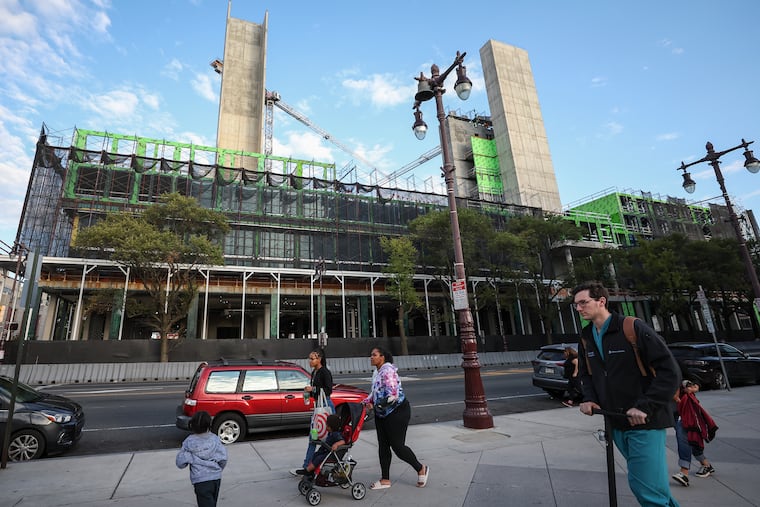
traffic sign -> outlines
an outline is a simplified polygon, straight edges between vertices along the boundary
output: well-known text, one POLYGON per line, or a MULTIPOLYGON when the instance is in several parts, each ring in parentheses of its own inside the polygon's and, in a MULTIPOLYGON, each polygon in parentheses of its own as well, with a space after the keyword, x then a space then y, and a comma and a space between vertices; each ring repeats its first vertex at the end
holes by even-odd
POLYGON ((452 283, 452 293, 454 308, 456 310, 462 310, 468 308, 468 301, 466 285, 466 280, 457 280, 452 283))

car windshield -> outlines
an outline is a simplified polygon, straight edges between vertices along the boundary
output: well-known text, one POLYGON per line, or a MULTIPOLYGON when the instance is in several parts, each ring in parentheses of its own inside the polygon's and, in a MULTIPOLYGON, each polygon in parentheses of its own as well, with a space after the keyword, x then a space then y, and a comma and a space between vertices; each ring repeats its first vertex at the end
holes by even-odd
MULTIPOLYGON (((32 402, 39 399, 43 396, 37 391, 28 385, 18 382, 17 387, 16 400, 20 402, 32 402)), ((10 398, 13 383, 11 379, 7 378, 0 378, 0 391, 5 397, 10 398)))

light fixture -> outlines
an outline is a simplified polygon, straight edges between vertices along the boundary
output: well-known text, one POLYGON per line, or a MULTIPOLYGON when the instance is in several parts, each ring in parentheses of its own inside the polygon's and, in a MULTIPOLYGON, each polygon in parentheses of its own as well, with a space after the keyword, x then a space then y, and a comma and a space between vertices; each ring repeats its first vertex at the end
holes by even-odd
POLYGON ((417 102, 414 107, 415 111, 414 113, 415 121, 413 125, 413 130, 417 139, 422 140, 425 138, 428 127, 422 118, 422 113, 419 108, 419 102, 417 102))
POLYGON ((421 71, 420 76, 414 79, 418 80, 418 90, 415 96, 415 101, 422 102, 432 99, 435 94, 431 86, 429 81, 421 71))
POLYGON ((754 157, 752 150, 745 149, 744 156, 746 160, 744 164, 745 167, 749 172, 754 174, 760 172, 760 160, 754 157))
POLYGON ((683 177, 683 183, 682 185, 685 191, 690 194, 695 192, 696 185, 695 181, 691 178, 690 173, 684 170, 683 177))
POLYGON ((466 67, 460 64, 457 68, 457 80, 455 84, 454 88, 458 96, 462 100, 467 100, 470 95, 472 87, 472 83, 470 79, 466 76, 466 67))

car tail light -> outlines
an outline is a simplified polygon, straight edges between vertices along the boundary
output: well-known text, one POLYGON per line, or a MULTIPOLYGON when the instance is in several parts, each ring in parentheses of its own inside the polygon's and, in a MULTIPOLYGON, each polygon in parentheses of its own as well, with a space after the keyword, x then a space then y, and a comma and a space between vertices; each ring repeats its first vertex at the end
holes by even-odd
POLYGON ((556 361, 554 364, 557 366, 564 366, 564 361, 556 361))

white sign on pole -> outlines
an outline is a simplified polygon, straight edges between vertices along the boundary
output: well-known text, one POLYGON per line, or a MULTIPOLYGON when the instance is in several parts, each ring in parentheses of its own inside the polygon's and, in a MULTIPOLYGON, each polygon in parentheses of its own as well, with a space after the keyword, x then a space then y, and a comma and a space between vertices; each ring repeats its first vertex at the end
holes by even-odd
POLYGON ((457 280, 452 283, 452 292, 454 308, 456 310, 462 310, 468 308, 468 301, 466 285, 466 280, 457 280))
POLYGON ((701 289, 697 291, 697 298, 700 303, 703 315, 704 320, 709 332, 715 334, 715 329, 707 299, 703 290, 701 289))

